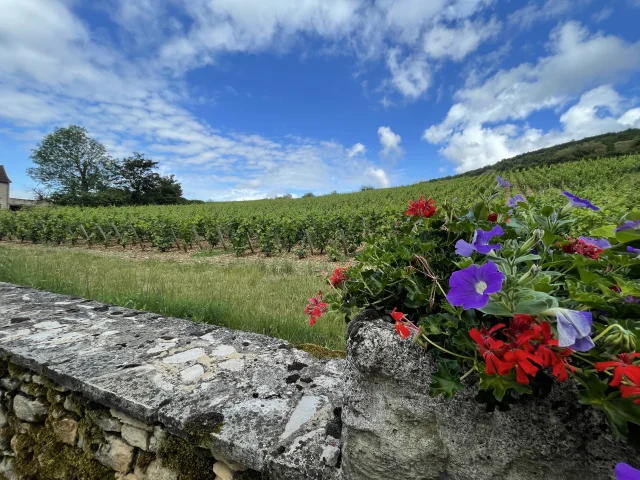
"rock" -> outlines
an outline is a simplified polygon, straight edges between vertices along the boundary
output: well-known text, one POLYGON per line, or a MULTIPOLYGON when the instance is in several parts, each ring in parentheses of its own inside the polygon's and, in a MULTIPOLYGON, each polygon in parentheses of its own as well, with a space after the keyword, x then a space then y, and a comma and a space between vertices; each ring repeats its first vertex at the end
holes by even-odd
POLYGON ((40 385, 33 383, 23 383, 20 387, 20 391, 30 396, 35 397, 45 397, 47 392, 46 388, 40 385))
POLYGON ((13 458, 5 456, 0 462, 0 475, 7 480, 20 480, 16 473, 14 469, 14 462, 13 458))
POLYGON ((41 401, 37 399, 36 400, 32 400, 20 394, 15 396, 13 403, 13 410, 15 415, 20 419, 30 422, 42 422, 46 417, 48 410, 45 404, 41 401))
POLYGON ((340 458, 341 453, 340 448, 332 445, 327 445, 323 450, 321 456, 321 460, 324 464, 332 467, 336 467, 340 458))
POLYGON ((149 465, 146 472, 144 477, 140 480, 178 480, 178 474, 170 469, 164 467, 159 460, 153 460, 149 465))
POLYGON ((106 432, 120 432, 122 427, 122 423, 116 418, 110 415, 108 411, 98 410, 92 410, 87 413, 89 417, 99 428, 106 432))
POLYGON ((153 452, 157 452, 168 433, 163 429, 155 425, 153 434, 149 441, 149 451, 153 452))
POLYGON ((121 434, 123 439, 132 446, 140 448, 143 450, 147 451, 149 447, 149 431, 127 424, 123 424, 121 430, 121 434))
POLYGON ((548 478, 568 480, 585 479, 610 479, 617 461, 640 466, 640 454, 628 445, 613 439, 603 413, 595 409, 579 405, 576 386, 569 382, 555 385, 546 397, 525 396, 507 411, 486 412, 486 406, 475 401, 477 389, 470 388, 457 392, 451 401, 428 395, 432 374, 437 369, 431 353, 410 342, 402 341, 394 331, 392 322, 380 320, 361 322, 356 318, 349 328, 347 381, 343 420, 342 474, 346 480, 435 480, 444 479, 467 480, 486 480, 495 479, 524 480, 548 478))
POLYGON ((0 380, 0 384, 5 390, 10 391, 12 391, 17 390, 20 386, 20 382, 12 378, 3 378, 0 380))
POLYGON ((7 425, 7 412, 4 406, 0 405, 0 428, 5 427, 3 426, 7 425))
POLYGON ((223 462, 217 461, 213 466, 213 471, 216 475, 216 479, 223 480, 234 480, 234 472, 223 462))
POLYGON ((110 412, 112 416, 118 419, 125 424, 126 424, 151 432, 153 431, 153 426, 147 424, 137 420, 122 412, 120 412, 114 409, 111 409, 110 412))
POLYGON ((120 473, 127 473, 131 467, 134 455, 135 449, 116 436, 106 435, 105 442, 95 454, 95 458, 104 465, 120 473))
POLYGON ((78 435, 78 422, 72 419, 68 418, 63 418, 58 420, 53 423, 53 429, 56 435, 61 442, 68 444, 75 447, 78 435))

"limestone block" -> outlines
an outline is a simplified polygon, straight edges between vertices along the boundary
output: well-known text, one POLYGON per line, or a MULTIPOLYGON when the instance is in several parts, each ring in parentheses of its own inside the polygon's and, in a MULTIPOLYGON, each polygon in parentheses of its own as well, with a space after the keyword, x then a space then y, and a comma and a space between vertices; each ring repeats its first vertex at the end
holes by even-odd
POLYGON ((167 436, 167 432, 163 429, 155 425, 153 434, 150 439, 149 444, 149 451, 153 452, 157 452, 160 446, 167 436))
POLYGON ((321 456, 321 460, 326 466, 336 467, 341 453, 340 448, 332 445, 327 445, 323 450, 321 456))
POLYGON ((138 420, 137 420, 122 412, 120 412, 114 409, 111 409, 110 412, 112 416, 118 419, 125 424, 127 424, 151 432, 153 431, 153 426, 147 424, 138 420))
POLYGON ((121 432, 122 424, 118 419, 110 415, 109 412, 102 410, 91 410, 87 412, 88 417, 101 429, 106 432, 121 432))
POLYGON ((120 473, 126 473, 130 470, 132 463, 135 449, 120 438, 109 434, 105 439, 106 441, 95 454, 95 458, 104 465, 120 473))
POLYGON ((213 466, 213 471, 216 475, 216 479, 225 480, 234 480, 234 472, 230 469, 228 465, 223 462, 217 461, 213 466))
POLYGON ((17 417, 28 422, 38 422, 43 421, 46 417, 48 410, 45 404, 41 401, 37 399, 33 400, 30 399, 25 396, 19 394, 14 398, 13 407, 14 412, 17 417))
POLYGON ((9 391, 13 391, 18 389, 20 385, 20 382, 13 378, 5 377, 0 380, 0 384, 5 390, 9 391))
POLYGON ((146 471, 144 477, 140 480, 178 480, 178 474, 175 472, 163 466, 159 460, 153 460, 149 465, 146 471))
POLYGON ((70 445, 75 446, 78 436, 78 422, 72 419, 68 418, 63 418, 58 420, 53 423, 53 428, 55 433, 60 441, 70 445))
POLYGON ((141 448, 143 450, 147 451, 149 447, 149 437, 150 435, 148 431, 125 423, 126 424, 122 425, 121 432, 122 437, 126 442, 135 447, 141 448))

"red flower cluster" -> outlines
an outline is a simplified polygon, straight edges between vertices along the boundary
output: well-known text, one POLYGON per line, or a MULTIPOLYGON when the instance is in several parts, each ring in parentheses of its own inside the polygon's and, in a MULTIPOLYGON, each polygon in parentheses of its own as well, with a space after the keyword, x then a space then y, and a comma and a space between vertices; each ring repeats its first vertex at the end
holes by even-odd
POLYGON ((592 244, 590 244, 580 239, 570 239, 572 242, 562 246, 562 250, 566 253, 571 254, 577 253, 582 255, 596 260, 599 258, 599 254, 605 250, 592 244))
POLYGON ((515 369, 516 379, 519 384, 529 384, 529 377, 534 377, 540 368, 551 367, 553 375, 560 381, 565 381, 568 377, 567 369, 573 371, 573 367, 568 364, 567 358, 571 353, 571 348, 558 348, 558 340, 554 339, 549 322, 536 323, 536 318, 529 315, 514 315, 508 329, 505 324, 497 324, 488 330, 484 327, 480 330, 474 328, 470 330, 469 334, 476 344, 485 361, 487 375, 506 375, 515 369), (494 338, 500 329, 505 340, 494 338))
POLYGON ((398 334, 402 339, 406 339, 410 336, 412 331, 415 332, 419 331, 418 327, 416 327, 413 323, 406 319, 405 314, 396 310, 398 308, 394 308, 390 315, 395 322, 395 329, 398 334))
POLYGON ((488 215, 487 220, 493 222, 497 222, 498 218, 498 214, 494 212, 493 212, 488 215))
POLYGON ((304 313, 309 316, 309 325, 312 326, 316 323, 317 319, 321 317, 327 310, 327 304, 323 302, 323 295, 321 291, 319 291, 317 296, 309 298, 309 304, 305 308, 304 313))
POLYGON ((635 358, 640 357, 640 353, 620 353, 617 360, 610 361, 598 362, 594 365, 597 371, 604 371, 613 368, 613 376, 609 385, 615 387, 619 387, 623 398, 628 398, 633 399, 634 403, 640 404, 640 365, 633 362, 635 358))
POLYGON ((331 285, 335 288, 337 287, 343 282, 347 279, 345 273, 347 269, 347 268, 342 267, 344 268, 336 268, 333 273, 329 281, 331 285))
POLYGON ((408 209, 406 210, 405 215, 410 216, 418 216, 428 218, 432 216, 436 213, 436 207, 433 199, 431 197, 426 201, 424 196, 421 196, 419 200, 410 200, 408 209))

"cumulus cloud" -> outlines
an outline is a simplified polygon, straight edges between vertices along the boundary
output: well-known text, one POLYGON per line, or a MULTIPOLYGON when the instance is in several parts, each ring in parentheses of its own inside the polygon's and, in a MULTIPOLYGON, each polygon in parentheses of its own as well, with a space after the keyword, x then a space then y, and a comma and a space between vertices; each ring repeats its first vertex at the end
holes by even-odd
POLYGON ((417 98, 427 90, 430 84, 430 69, 424 57, 420 54, 409 57, 399 60, 400 50, 396 48, 389 51, 387 64, 392 76, 391 81, 393 85, 399 92, 405 96, 413 99, 417 98))
MULTIPOLYGON (((443 145, 441 153, 454 162, 459 172, 487 165, 521 152, 549 145, 568 136, 584 136, 590 123, 594 127, 588 131, 600 133, 620 119, 602 119, 600 109, 595 117, 583 117, 585 121, 578 121, 576 110, 566 112, 563 121, 565 135, 554 137, 514 122, 524 121, 533 113, 541 110, 562 108, 584 92, 606 84, 623 81, 627 74, 640 67, 640 43, 626 43, 616 36, 599 34, 592 35, 578 23, 569 22, 554 30, 550 37, 548 55, 539 59, 535 64, 522 64, 508 70, 499 71, 482 83, 458 90, 454 97, 456 101, 442 122, 427 129, 422 137, 430 143, 443 145)), ((580 109, 610 108, 621 103, 613 101, 612 90, 596 90, 573 106, 580 109)))
POLYGON ((468 20, 464 21, 461 25, 453 27, 449 27, 445 25, 438 25, 427 32, 424 37, 424 50, 429 57, 439 59, 448 57, 456 61, 462 60, 470 53, 476 50, 482 42, 494 37, 500 32, 501 24, 493 17, 489 22, 485 23, 481 22, 472 22, 468 20))
POLYGON ((363 144, 359 143, 355 143, 348 152, 348 157, 352 158, 358 155, 364 155, 366 152, 366 148, 363 144))
POLYGON ((396 158, 402 156, 404 152, 401 146, 401 136, 393 132, 389 126, 380 126, 378 132, 379 140, 383 148, 381 152, 382 156, 396 158))

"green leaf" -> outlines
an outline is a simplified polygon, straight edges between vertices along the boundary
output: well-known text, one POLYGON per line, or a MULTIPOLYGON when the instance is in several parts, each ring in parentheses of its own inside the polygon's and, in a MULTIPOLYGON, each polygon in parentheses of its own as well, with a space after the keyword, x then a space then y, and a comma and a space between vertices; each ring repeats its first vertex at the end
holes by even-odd
POLYGON ((600 409, 606 414, 613 432, 617 438, 622 438, 627 436, 629 432, 628 423, 633 423, 640 426, 640 408, 630 400, 621 398, 619 391, 615 391, 607 395, 607 385, 601 381, 597 375, 593 374, 588 375, 582 374, 576 374, 575 376, 584 389, 579 391, 579 400, 582 404, 595 406, 600 409))
POLYGON ((489 315, 500 316, 505 316, 509 317, 512 316, 512 312, 511 312, 502 304, 491 298, 490 298, 489 302, 483 307, 479 309, 482 312, 489 315))
POLYGON ((527 290, 519 293, 519 298, 525 298, 516 305, 514 313, 533 315, 558 306, 557 300, 553 297, 543 292, 532 290, 527 290))
POLYGON ((626 243, 631 242, 636 240, 640 240, 640 230, 633 229, 631 230, 625 230, 619 231, 615 233, 615 237, 618 241, 622 243, 626 243))
POLYGON ((464 386, 457 377, 454 377, 446 364, 439 362, 438 367, 438 371, 431 375, 432 380, 429 393, 432 396, 443 394, 447 400, 451 399, 456 392, 457 391, 464 388, 464 386))
POLYGON ((556 236, 553 232, 549 231, 545 231, 545 232, 542 238, 543 243, 545 247, 549 247, 554 244, 555 240, 556 240, 556 236))
POLYGON ((538 255, 530 254, 526 254, 515 259, 515 263, 521 263, 529 261, 540 260, 541 257, 538 255))
POLYGON ((547 205, 540 210, 540 214, 545 217, 549 217, 553 214, 554 210, 555 209, 551 206, 547 205))
POLYGON ((590 235, 596 237, 615 238, 615 231, 616 225, 607 225, 595 229, 590 231, 590 235))
POLYGON ((598 274, 590 271, 584 268, 579 267, 578 270, 580 277, 581 281, 585 283, 586 284, 590 284, 600 279, 602 276, 598 274))
POLYGON ((479 387, 482 390, 493 390, 494 397, 500 402, 508 390, 511 389, 523 394, 530 394, 533 390, 527 385, 521 385, 516 381, 514 372, 505 376, 493 375, 488 375, 484 372, 480 371, 479 374, 480 378, 479 387))

